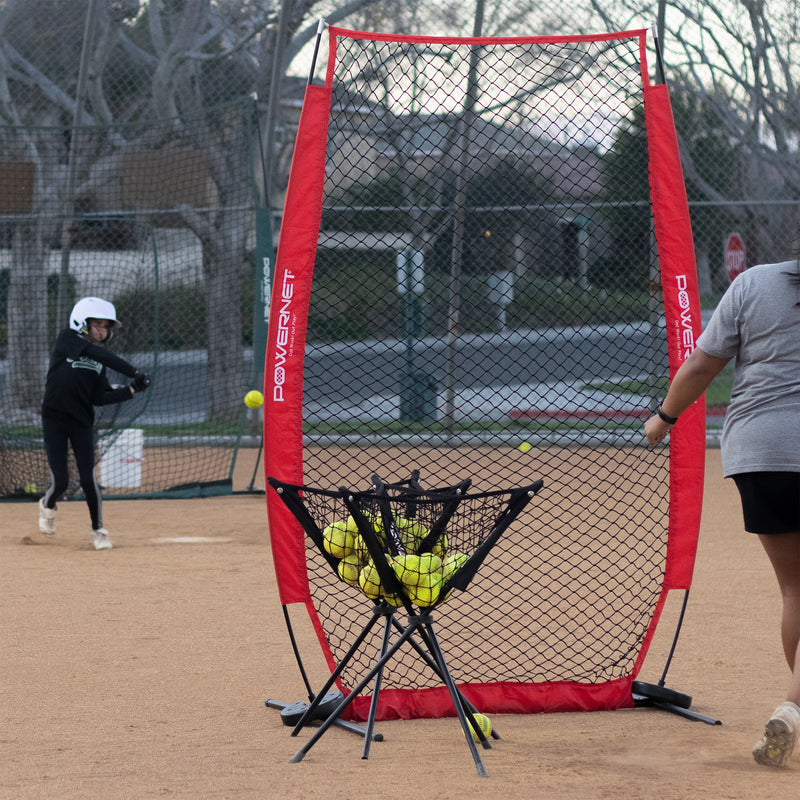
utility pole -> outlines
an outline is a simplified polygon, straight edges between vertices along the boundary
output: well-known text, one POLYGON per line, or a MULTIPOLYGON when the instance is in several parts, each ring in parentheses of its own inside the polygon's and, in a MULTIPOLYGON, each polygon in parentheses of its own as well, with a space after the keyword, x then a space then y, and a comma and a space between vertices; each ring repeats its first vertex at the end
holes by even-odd
POLYGON ((97 0, 89 0, 88 5, 81 53, 68 160, 68 170, 61 233, 61 259, 58 289, 55 329, 57 333, 66 323, 69 310, 69 271, 71 235, 75 204, 78 152, 77 148, 78 130, 81 124, 85 102, 86 88, 91 47, 94 38, 97 16, 97 0))

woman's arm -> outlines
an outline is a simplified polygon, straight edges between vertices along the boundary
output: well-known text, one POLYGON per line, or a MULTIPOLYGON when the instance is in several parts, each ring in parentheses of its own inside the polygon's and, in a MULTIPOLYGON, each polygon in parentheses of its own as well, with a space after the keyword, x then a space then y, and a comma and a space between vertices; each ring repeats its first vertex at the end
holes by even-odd
POLYGON ((86 343, 81 350, 81 355, 92 359, 128 377, 133 378, 137 374, 138 370, 127 361, 108 350, 103 346, 86 343))
MULTIPOLYGON (((710 356, 697 346, 679 368, 661 405, 661 409, 664 415, 676 419, 703 394, 711 382, 729 361, 730 359, 710 356)), ((663 440, 672 426, 661 418, 657 413, 646 421, 644 427, 649 444, 655 444, 663 440)))

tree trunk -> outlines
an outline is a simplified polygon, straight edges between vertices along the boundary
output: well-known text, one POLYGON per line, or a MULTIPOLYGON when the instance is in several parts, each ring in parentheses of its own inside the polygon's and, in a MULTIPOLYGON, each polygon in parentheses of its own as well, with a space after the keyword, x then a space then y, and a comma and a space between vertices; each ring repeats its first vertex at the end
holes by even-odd
MULTIPOLYGON (((203 243, 203 266, 205 279, 206 313, 208 344, 206 415, 208 420, 235 419, 241 409, 242 397, 245 386, 245 371, 240 309, 242 270, 246 260, 245 238, 240 234, 242 211, 221 208, 214 229, 213 240, 203 243)), ((252 265, 247 266, 248 275, 252 273, 252 265)))
POLYGON ((45 250, 39 226, 34 222, 21 222, 14 229, 12 244, 12 260, 8 298, 8 373, 6 379, 5 395, 8 405, 3 415, 19 424, 38 423, 48 358, 49 339, 47 288, 44 262, 45 250))

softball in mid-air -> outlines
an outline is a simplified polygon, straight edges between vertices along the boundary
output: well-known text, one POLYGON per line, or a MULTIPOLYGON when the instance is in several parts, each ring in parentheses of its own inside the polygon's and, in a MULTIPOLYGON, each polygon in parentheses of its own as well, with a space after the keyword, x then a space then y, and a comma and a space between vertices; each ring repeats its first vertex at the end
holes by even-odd
POLYGON ((257 390, 251 390, 245 395, 244 402, 247 407, 251 409, 256 409, 261 407, 264 401, 263 394, 257 390))

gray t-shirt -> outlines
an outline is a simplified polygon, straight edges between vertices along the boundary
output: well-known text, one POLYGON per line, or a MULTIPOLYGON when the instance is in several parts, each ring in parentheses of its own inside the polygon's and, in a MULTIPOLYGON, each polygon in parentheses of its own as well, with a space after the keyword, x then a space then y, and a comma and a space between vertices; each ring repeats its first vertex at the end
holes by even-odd
POLYGON ((800 304, 800 288, 789 276, 798 274, 797 261, 754 266, 737 277, 721 299, 707 327, 697 340, 697 346, 708 355, 725 358, 735 357, 734 379, 730 405, 727 412, 721 440, 722 462, 725 476, 746 472, 777 471, 800 472, 800 304))

